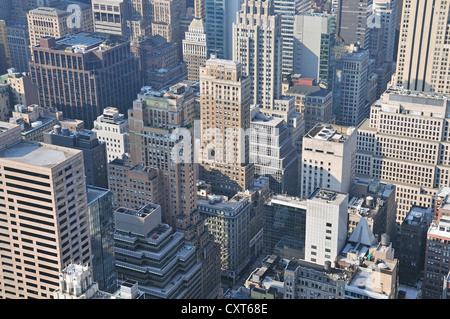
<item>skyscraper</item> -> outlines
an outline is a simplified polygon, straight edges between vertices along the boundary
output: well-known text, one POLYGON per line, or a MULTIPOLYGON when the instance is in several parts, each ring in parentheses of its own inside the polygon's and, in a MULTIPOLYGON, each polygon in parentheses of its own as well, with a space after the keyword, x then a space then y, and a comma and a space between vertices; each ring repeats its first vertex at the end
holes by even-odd
POLYGON ((202 19, 194 18, 189 27, 189 31, 185 33, 185 38, 183 41, 183 60, 186 62, 188 71, 188 80, 193 81, 197 81, 199 77, 200 66, 206 62, 207 52, 206 34, 205 31, 204 23, 202 19))
POLYGON ((205 1, 207 0, 194 0, 194 13, 195 17, 200 19, 204 19, 206 18, 205 5, 205 1))
POLYGON ((231 196, 248 188, 254 180, 254 167, 249 161, 249 137, 244 133, 250 126, 250 104, 251 96, 250 85, 251 81, 249 77, 244 76, 241 63, 227 60, 215 59, 209 59, 204 66, 200 68, 201 126, 201 148, 199 156, 200 179, 212 185, 214 193, 231 196))
MULTIPOLYGON (((71 262, 90 264, 91 258, 86 187, 84 177, 83 156, 81 151, 62 147, 20 140, 3 145, 0 154, 2 188, 4 196, 2 203, 0 236, 2 251, 2 263, 0 267, 1 278, 0 283, 2 298, 51 298, 53 291, 59 287, 59 273, 71 262)), ((5 130, 1 135, 9 135, 13 131, 5 130)))
POLYGON ((87 195, 90 231, 91 243, 93 279, 98 285, 100 290, 111 293, 115 292, 117 288, 116 271, 114 265, 114 235, 113 214, 114 212, 111 201, 112 195, 111 190, 87 185, 87 195))
POLYGON ((240 10, 240 7, 244 0, 235 0, 231 1, 227 0, 204 0, 206 11, 205 21, 207 40, 207 58, 209 59, 213 53, 217 59, 233 59, 232 47, 233 45, 233 31, 232 26, 236 19, 236 12, 240 10))
POLYGON ((450 263, 448 258, 450 247, 450 212, 448 208, 448 204, 449 200, 448 195, 450 190, 447 186, 441 188, 437 194, 434 218, 428 230, 426 237, 426 242, 423 283, 422 287, 423 293, 423 299, 440 299, 444 289, 444 283, 448 286, 446 277, 448 276, 450 263))
POLYGON ((245 268, 250 261, 250 235, 251 228, 249 227, 252 203, 248 199, 237 194, 228 200, 220 196, 214 196, 212 195, 208 198, 198 197, 198 209, 202 218, 207 226, 208 231, 212 234, 215 241, 220 244, 221 256, 222 282, 231 283, 232 285, 236 284, 237 277, 242 274, 245 268))
POLYGON ((450 171, 448 167, 448 155, 449 141, 447 127, 449 122, 448 113, 448 96, 441 94, 428 94, 421 92, 412 92, 405 89, 389 88, 371 108, 370 117, 362 122, 358 128, 356 174, 379 179, 382 182, 396 185, 397 219, 398 226, 402 223, 413 205, 421 207, 428 207, 432 205, 434 196, 438 191, 440 186, 449 185, 450 171))
POLYGON ((307 200, 306 228, 305 235, 305 256, 304 260, 318 264, 323 265, 328 261, 335 265, 337 257, 345 246, 347 238, 348 214, 348 194, 325 190, 321 189, 317 189, 307 200))
POLYGON ((133 109, 129 109, 128 116, 130 151, 132 165, 142 164, 146 167, 153 167, 161 170, 161 191, 162 197, 160 202, 163 222, 178 230, 185 230, 191 223, 191 215, 196 209, 196 166, 193 160, 193 143, 189 129, 192 124, 188 120, 188 110, 191 105, 185 98, 183 94, 179 94, 175 91, 169 91, 163 94, 160 92, 142 91, 133 102, 133 109), (176 157, 181 153, 183 154, 182 159, 176 157))
POLYGON ((61 38, 68 34, 74 33, 79 31, 92 32, 94 31, 91 6, 80 2, 68 0, 70 1, 64 1, 60 4, 50 7, 39 7, 29 11, 27 15, 28 21, 28 29, 31 47, 38 45, 41 38, 48 37, 61 38), (71 11, 67 10, 70 5, 80 7, 80 16, 74 17, 71 11))
MULTIPOLYGON (((335 42, 336 22, 336 14, 313 14, 301 14, 295 15, 292 27, 293 55, 293 66, 292 71, 296 74, 300 74, 306 78, 314 78, 317 84, 329 89, 333 89, 334 73, 333 54, 332 49, 335 42)), ((283 46, 283 59, 285 56, 285 50, 283 46)))
POLYGON ((289 129, 286 123, 282 118, 274 117, 270 117, 259 112, 259 110, 256 106, 252 111, 252 118, 250 126, 250 162, 254 164, 256 176, 263 176, 268 177, 270 188, 273 192, 288 194, 294 196, 298 195, 299 169, 299 157, 296 151, 295 144, 289 133, 289 129))
POLYGON ((281 97, 282 71, 282 46, 281 23, 281 15, 274 13, 273 5, 271 1, 252 0, 246 0, 239 11, 236 16, 236 21, 233 25, 233 61, 239 61, 242 65, 242 73, 252 79, 251 80, 252 104, 259 104, 261 109, 270 112, 273 108, 274 100, 281 97))
POLYGON ((152 12, 152 21, 151 25, 152 35, 160 35, 165 38, 169 42, 174 42, 181 57, 182 53, 182 44, 183 32, 181 26, 181 19, 186 16, 186 0, 151 0, 152 12))
POLYGON ((19 72, 29 72, 29 62, 31 61, 30 44, 29 40, 28 29, 26 25, 8 25, 7 28, 7 32, 9 47, 11 55, 11 65, 19 72))
POLYGON ((128 38, 133 41, 142 37, 151 36, 151 26, 152 18, 151 14, 152 10, 151 2, 148 0, 128 0, 125 10, 127 13, 127 18, 126 18, 128 38))
POLYGON ((398 7, 395 0, 373 0, 373 13, 375 14, 375 18, 379 22, 382 29, 383 39, 383 45, 386 50, 386 61, 389 62, 395 61, 396 52, 394 52, 395 46, 395 37, 397 21, 397 12, 401 10, 398 7))
POLYGON ((182 54, 175 43, 169 42, 161 35, 154 35, 156 36, 146 37, 141 40, 135 40, 131 45, 132 54, 138 59, 140 68, 143 86, 151 86, 154 90, 168 89, 167 88, 187 78, 187 68, 186 64, 182 59, 182 54))
POLYGON ((61 146, 81 150, 83 151, 86 184, 100 187, 107 188, 107 170, 106 166, 107 162, 106 148, 106 144, 98 140, 96 133, 90 130, 85 130, 73 132, 69 131, 68 127, 61 127, 60 125, 56 125, 49 130, 48 130, 43 133, 43 142, 48 144, 61 146))
POLYGON ((301 13, 309 13, 311 10, 311 0, 274 0, 274 12, 281 15, 281 23, 282 29, 281 33, 282 37, 282 71, 283 75, 292 74, 294 69, 294 61, 293 63, 294 55, 294 23, 296 16, 301 13))
POLYGON ((94 31, 97 32, 115 34, 123 36, 128 36, 127 29, 127 0, 94 0, 91 3, 92 7, 94 31))
POLYGON ((403 7, 397 61, 397 69, 392 81, 393 85, 400 86, 413 91, 418 91, 444 93, 450 93, 450 81, 447 77, 450 75, 447 60, 448 51, 446 47, 450 40, 450 33, 446 26, 446 22, 450 12, 450 4, 444 0, 437 0, 431 5, 426 1, 417 1, 405 0, 403 7))
POLYGON ((339 41, 343 42, 347 45, 353 44, 357 44, 364 49, 368 49, 370 40, 370 32, 371 26, 369 22, 369 18, 372 14, 371 5, 372 7, 373 0, 339 0, 337 6, 337 37, 339 41))
POLYGON ((368 100, 369 72, 369 51, 351 47, 344 55, 341 60, 342 65, 341 74, 342 74, 340 92, 340 106, 339 115, 337 121, 339 124, 347 126, 356 126, 360 124, 362 120, 368 117, 369 115, 370 104, 368 100))
POLYGON ((351 127, 346 127, 335 125, 323 124, 318 124, 305 135, 303 139, 302 164, 301 177, 301 198, 307 198, 318 188, 320 188, 337 192, 348 193, 353 182, 356 157, 356 131, 351 127))
POLYGON ((284 93, 288 96, 293 96, 295 99, 295 106, 296 112, 301 114, 305 122, 305 131, 307 132, 311 129, 318 123, 324 123, 333 124, 335 121, 335 117, 332 112, 333 96, 333 91, 328 89, 324 89, 318 86, 314 85, 295 84, 284 93))
POLYGON ((139 90, 140 86, 140 77, 135 75, 139 73, 137 60, 130 53, 130 42, 121 37, 103 34, 82 32, 75 35, 59 39, 51 38, 40 39, 40 45, 33 47, 33 60, 30 64, 30 72, 34 82, 39 88, 40 106, 45 107, 53 107, 63 112, 64 116, 74 119, 79 119, 84 121, 86 128, 92 128, 94 120, 102 114, 104 107, 117 107, 124 115, 132 104, 133 99, 139 90))
POLYGON ((10 69, 12 65, 11 62, 11 57, 9 43, 7 35, 7 31, 6 24, 4 20, 0 20, 0 73, 2 74, 6 72, 9 67, 10 69))

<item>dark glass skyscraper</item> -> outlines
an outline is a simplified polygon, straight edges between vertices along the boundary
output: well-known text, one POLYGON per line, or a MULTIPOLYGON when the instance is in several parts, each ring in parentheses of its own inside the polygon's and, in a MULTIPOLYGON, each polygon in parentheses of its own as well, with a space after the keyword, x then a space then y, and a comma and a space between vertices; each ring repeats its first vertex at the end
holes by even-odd
POLYGON ((87 186, 87 192, 88 208, 91 242, 92 264, 94 281, 98 283, 99 290, 114 293, 117 289, 117 284, 114 257, 114 234, 113 215, 114 211, 112 207, 111 196, 111 191, 107 189, 91 186, 87 186))

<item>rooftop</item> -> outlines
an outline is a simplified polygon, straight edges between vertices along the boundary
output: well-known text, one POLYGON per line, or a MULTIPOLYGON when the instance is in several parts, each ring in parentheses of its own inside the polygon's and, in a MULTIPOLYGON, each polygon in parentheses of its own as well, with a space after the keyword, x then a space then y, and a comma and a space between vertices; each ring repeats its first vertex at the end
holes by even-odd
POLYGON ((377 284, 379 281, 374 279, 374 276, 378 274, 371 269, 373 268, 366 268, 360 267, 354 276, 351 281, 346 284, 346 291, 350 291, 355 292, 362 295, 366 295, 371 297, 375 299, 388 299, 388 294, 378 292, 373 284, 377 284))
POLYGON ((275 117, 271 117, 264 114, 260 112, 258 112, 252 116, 251 123, 252 124, 262 124, 266 126, 276 127, 283 123, 284 119, 283 118, 275 117))
POLYGON ((328 124, 318 123, 305 135, 305 138, 309 138, 326 141, 332 142, 341 143, 345 142, 348 138, 348 137, 352 135, 355 130, 354 127, 341 126, 332 124, 328 124))
POLYGON ((232 199, 227 200, 221 196, 216 195, 212 195, 207 198, 201 198, 199 197, 197 202, 199 208, 208 208, 206 209, 202 209, 202 212, 207 213, 216 214, 218 213, 230 217, 234 217, 244 210, 243 208, 250 205, 247 198, 243 196, 237 194, 231 198, 232 199), (215 210, 211 212, 210 209, 215 210))
POLYGON ((432 213, 431 208, 427 208, 415 206, 412 206, 408 214, 405 218, 403 222, 408 224, 412 226, 415 226, 426 225, 426 222, 431 220, 429 220, 432 215, 432 213))
POLYGON ((151 204, 149 203, 137 210, 121 207, 116 210, 117 213, 120 213, 138 217, 143 218, 153 213, 159 206, 157 205, 151 204))
POLYGON ((311 195, 308 200, 320 201, 328 203, 331 203, 336 202, 337 204, 343 201, 347 196, 347 194, 343 193, 341 193, 329 190, 326 190, 318 188, 311 195))
POLYGON ((267 204, 271 205, 272 203, 282 205, 294 207, 304 209, 306 210, 307 200, 296 197, 294 197, 284 194, 274 194, 267 202, 267 204))
POLYGON ((409 90, 402 87, 397 87, 393 86, 388 88, 385 92, 386 95, 389 95, 389 100, 407 101, 424 104, 429 104, 435 106, 443 105, 443 102, 436 102, 439 101, 448 100, 450 97, 450 95, 441 93, 428 92, 416 91, 409 90))
MULTIPOLYGON (((48 44, 52 50, 55 50, 69 52, 80 54, 84 54, 91 51, 105 51, 127 41, 126 39, 120 36, 96 32, 80 32, 73 34, 68 34, 61 38, 55 39, 55 44, 51 43, 48 44)), ((42 40, 49 40, 53 37, 43 37, 37 47, 41 47, 42 40)))
POLYGON ((430 236, 443 238, 448 239, 450 239, 450 218, 446 216, 442 216, 439 221, 439 222, 435 221, 434 220, 428 230, 428 235, 430 236))
POLYGON ((90 185, 87 185, 87 197, 88 205, 89 205, 96 200, 102 197, 108 193, 110 192, 110 190, 90 185))
POLYGON ((57 146, 22 140, 18 143, 10 147, 0 151, 0 158, 9 160, 16 163, 18 162, 31 165, 51 168, 59 164, 81 152, 77 150, 57 146))
POLYGON ((307 85, 301 84, 297 84, 289 88, 289 89, 286 93, 286 94, 291 95, 306 95, 311 96, 324 97, 330 94, 332 92, 329 90, 327 90, 318 86, 307 85))
POLYGON ((363 197, 355 196, 350 198, 348 208, 349 213, 357 213, 364 217, 373 217, 381 210, 379 209, 385 205, 385 201, 379 198, 375 198, 371 196, 363 197))

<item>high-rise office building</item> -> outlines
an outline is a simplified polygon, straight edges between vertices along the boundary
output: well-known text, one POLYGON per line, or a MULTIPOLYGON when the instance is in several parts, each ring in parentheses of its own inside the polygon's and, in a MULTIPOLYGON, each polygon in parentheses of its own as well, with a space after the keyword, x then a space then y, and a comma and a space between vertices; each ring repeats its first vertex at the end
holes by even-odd
POLYGON ((272 193, 269 187, 269 178, 265 177, 257 177, 254 181, 250 188, 236 194, 248 199, 252 205, 250 209, 250 219, 249 223, 250 233, 250 249, 249 254, 251 257, 251 262, 255 260, 260 254, 263 248, 263 231, 264 217, 263 212, 265 203, 269 198, 272 193))
POLYGON ((86 130, 71 132, 69 131, 68 127, 61 127, 60 125, 56 125, 49 130, 48 130, 43 133, 43 142, 48 144, 61 146, 81 150, 83 151, 86 184, 96 186, 103 188, 107 188, 107 170, 106 166, 107 162, 106 153, 106 144, 98 140, 96 133, 90 130, 86 130))
POLYGON ((301 198, 308 198, 317 188, 321 188, 337 192, 348 193, 352 185, 355 172, 356 154, 356 145, 357 133, 354 128, 335 125, 322 124, 318 124, 306 134, 303 139, 302 163, 301 176, 301 198))
POLYGON ((204 66, 200 68, 201 126, 201 147, 199 158, 200 179, 212 185, 214 193, 231 196, 248 188, 252 184, 254 177, 254 167, 249 160, 249 138, 244 132, 250 128, 251 114, 250 106, 251 94, 250 87, 251 79, 243 74, 242 63, 218 59, 209 59, 204 66))
MULTIPOLYGON (((157 144, 169 146, 168 154, 177 147, 173 142, 170 138, 170 133, 164 134, 154 125, 145 125, 149 128, 144 131, 134 124, 130 125, 131 143, 139 141, 137 132, 141 132, 144 136, 155 134, 153 140, 148 142, 148 146, 137 145, 131 148, 131 159, 142 162, 133 166, 131 162, 116 159, 108 164, 108 173, 109 187, 112 192, 113 206, 137 210, 149 203, 157 204, 164 207, 163 218, 175 226, 170 226, 183 234, 188 244, 196 247, 197 260, 202 260, 202 290, 201 295, 205 298, 212 298, 218 295, 220 287, 220 249, 208 232, 203 220, 200 216, 196 206, 196 188, 192 184, 196 177, 194 169, 190 163, 184 165, 176 162, 166 156, 162 156, 162 162, 156 163, 159 158, 153 158, 154 162, 149 163, 148 156, 153 157, 159 148, 157 144), (171 188, 177 189, 178 192, 172 191, 171 188), (140 158, 141 154, 146 156, 140 158)), ((150 95, 148 104, 155 103, 150 112, 157 112, 156 103, 162 103, 156 96, 154 101, 150 95)), ((137 114, 137 104, 133 110, 137 122, 144 116, 148 121, 147 114, 137 114)), ((180 108, 180 115, 184 114, 184 108, 180 108)), ((132 124, 135 119, 131 116, 132 124)), ((180 119, 177 115, 177 124, 180 119)), ((174 108, 168 108, 172 112, 174 108)), ((167 122, 167 127, 171 126, 167 122)))
POLYGON ((275 194, 264 204, 263 213, 264 218, 263 231, 263 254, 269 255, 274 254, 289 259, 293 258, 300 259, 305 259, 305 241, 307 205, 306 200, 282 194, 275 194))
POLYGON ((337 17, 337 26, 336 33, 338 40, 346 44, 346 45, 357 44, 364 49, 368 49, 371 35, 370 33, 371 29, 370 21, 372 21, 368 18, 372 16, 372 9, 373 0, 339 0, 336 9, 337 17))
POLYGON ((196 209, 196 166, 193 159, 193 143, 189 129, 192 124, 188 120, 188 109, 192 104, 183 95, 173 91, 169 91, 163 94, 159 92, 142 91, 133 102, 133 109, 129 109, 128 118, 131 161, 133 165, 143 164, 142 165, 159 169, 161 173, 161 206, 163 222, 178 230, 185 230, 191 223, 191 215, 196 209), (181 153, 182 158, 177 157, 181 153))
POLYGON ((450 240, 450 211, 448 206, 449 200, 448 194, 450 193, 450 188, 446 186, 441 188, 437 194, 434 219, 428 229, 426 237, 426 243, 424 269, 422 289, 423 293, 423 299, 441 299, 443 294, 444 288, 449 285, 446 283, 450 264, 449 260, 450 240))
POLYGON ((323 265, 328 261, 335 267, 337 257, 345 246, 347 238, 348 216, 348 194, 321 189, 317 189, 307 200, 306 228, 305 233, 305 261, 323 265))
POLYGON ((129 161, 117 158, 107 164, 108 178, 108 187, 111 191, 111 200, 113 208, 116 209, 121 207, 133 209, 137 209, 150 202, 155 204, 161 203, 162 194, 157 190, 162 187, 161 183, 162 179, 158 169, 138 165, 132 166, 129 161))
POLYGON ((212 53, 216 58, 229 60, 233 59, 233 54, 232 50, 233 42, 233 24, 236 20, 236 13, 240 10, 243 0, 235 0, 231 1, 227 0, 205 0, 205 13, 206 11, 205 21, 207 40, 207 59, 211 58, 212 53))
POLYGON ((270 188, 273 192, 281 194, 282 193, 294 196, 298 195, 299 169, 299 156, 296 150, 294 142, 289 134, 289 129, 285 120, 278 117, 270 117, 259 112, 259 108, 255 106, 252 110, 252 119, 250 125, 250 162, 254 164, 255 176, 264 176, 269 178, 269 182, 270 188))
POLYGON ((127 33, 129 41, 133 41, 140 38, 144 38, 151 35, 152 10, 152 6, 150 0, 128 0, 126 4, 126 8, 123 10, 127 12, 126 24, 127 22, 127 33))
POLYGON ((33 47, 33 60, 30 64, 30 72, 34 82, 39 88, 40 105, 44 107, 53 107, 63 112, 64 116, 74 119, 79 119, 84 121, 86 128, 92 128, 94 120, 102 114, 104 107, 117 107, 122 114, 126 113, 140 87, 140 77, 135 75, 139 73, 137 60, 130 53, 130 43, 123 38, 105 34, 81 32, 75 35, 59 39, 51 38, 40 39, 40 45, 33 47))
POLYGON ((450 82, 447 78, 449 75, 449 70, 447 62, 447 46, 450 36, 445 21, 449 15, 450 11, 450 4, 446 1, 440 0, 436 1, 431 5, 425 1, 409 1, 404 0, 399 41, 396 72, 392 81, 393 85, 401 86, 408 90, 429 92, 446 93, 450 93, 450 82))
POLYGON ((208 198, 199 197, 197 201, 199 214, 205 221, 208 230, 214 237, 214 239, 220 246, 221 267, 222 271, 222 282, 226 282, 234 285, 238 277, 243 271, 250 261, 250 229, 249 224, 252 204, 249 199, 238 194, 229 199, 223 196, 215 196, 211 194, 208 198))
POLYGON ((283 75, 293 74, 294 70, 294 42, 295 44, 294 35, 294 23, 296 16, 301 13, 307 13, 311 11, 311 0, 273 0, 274 12, 281 15, 281 19, 282 51, 282 71, 283 75))
POLYGON ((399 257, 398 257, 401 262, 399 266, 399 277, 400 283, 412 287, 416 287, 423 278, 424 263, 427 237, 427 233, 433 217, 431 206, 427 208, 422 207, 412 206, 409 213, 401 224, 399 257))
POLYGON ((114 265, 114 233, 113 216, 114 210, 111 201, 112 194, 110 190, 88 185, 87 188, 87 196, 91 245, 92 260, 91 267, 93 271, 93 280, 97 283, 100 290, 111 293, 117 291, 116 271, 114 265))
POLYGON ((341 79, 339 115, 337 121, 339 124, 349 126, 358 126, 363 120, 369 116, 370 104, 368 100, 369 70, 369 50, 361 50, 356 47, 350 47, 348 51, 344 55, 341 60, 342 65, 341 74, 342 74, 341 79))
POLYGON ((9 45, 11 56, 11 65, 19 72, 29 72, 29 62, 31 61, 30 46, 28 31, 28 27, 25 25, 17 25, 7 25, 7 33, 9 45))
POLYGON ((395 61, 396 52, 394 52, 395 47, 395 43, 397 19, 397 13, 401 8, 399 9, 397 4, 395 0, 373 0, 373 13, 376 17, 373 17, 378 24, 379 21, 379 26, 374 24, 374 28, 381 28, 382 30, 383 46, 386 50, 385 57, 385 61, 390 62, 395 61))
POLYGON ((173 85, 185 79, 186 79, 188 73, 187 69, 187 65, 182 59, 182 55, 177 48, 176 44, 172 42, 167 42, 165 38, 160 35, 154 35, 156 36, 147 37, 142 40, 136 40, 131 45, 132 54, 138 59, 143 86, 149 86, 154 90, 160 90, 169 88, 169 86, 173 85))
POLYGON ((440 94, 428 94, 396 88, 389 88, 371 108, 370 118, 365 120, 358 126, 357 157, 355 169, 357 175, 379 179, 382 183, 389 183, 396 186, 397 216, 396 220, 399 226, 408 214, 412 205, 423 207, 429 207, 440 186, 446 186, 450 181, 450 172, 447 167, 449 142, 447 126, 449 122, 447 96, 440 94))
MULTIPOLYGON (((90 264, 91 258, 86 187, 84 177, 83 156, 81 151, 68 148, 20 140, 10 141, 7 145, 3 144, 0 153, 2 188, 4 194, 0 233, 2 252, 1 278, 0 282, 2 298, 51 298, 53 291, 59 287, 59 273, 71 262, 90 264)), ((9 135, 12 130, 4 130, 1 135, 9 135)))
POLYGON ((246 0, 242 6, 240 11, 236 14, 236 21, 233 25, 233 60, 241 62, 243 74, 251 79, 251 84, 252 104, 258 104, 261 109, 265 109, 269 113, 273 108, 274 100, 281 98, 282 70, 282 46, 281 23, 281 15, 274 13, 273 5, 271 1, 252 0, 246 0))
POLYGON ((204 20, 206 18, 205 5, 206 0, 194 0, 194 16, 199 19, 203 19, 204 20))
POLYGON ((294 17, 293 26, 293 73, 302 75, 302 77, 311 78, 315 79, 316 83, 327 89, 332 89, 335 75, 334 72, 333 54, 332 49, 335 42, 336 22, 336 14, 299 14, 294 17))
POLYGON ((182 54, 182 40, 184 36, 180 21, 186 16, 186 0, 151 0, 152 12, 152 19, 151 28, 153 36, 160 35, 166 39, 167 41, 175 44, 180 55, 182 54))
POLYGON ((97 32, 121 35, 122 36, 128 36, 127 25, 127 0, 94 0, 91 1, 93 17, 93 21, 94 31, 97 32))
POLYGON ((4 20, 0 20, 0 72, 1 74, 5 73, 8 69, 12 67, 11 55, 7 33, 7 29, 6 24, 4 20))
POLYGON ((295 109, 296 113, 301 113, 305 123, 305 131, 307 132, 313 128, 317 123, 323 123, 334 124, 335 120, 332 109, 333 103, 333 93, 331 90, 322 88, 319 86, 315 85, 295 84, 288 89, 285 93, 286 96, 293 96, 295 99, 295 109))
POLYGON ((129 152, 128 138, 127 125, 127 121, 117 108, 112 108, 108 107, 103 110, 103 114, 98 117, 94 122, 94 126, 92 131, 96 133, 98 140, 106 144, 107 161, 108 163, 117 158, 124 158, 129 152))
POLYGON ((39 41, 41 38, 48 37, 61 38, 68 34, 70 34, 81 31, 90 32, 94 31, 93 25, 92 10, 90 5, 75 1, 67 0, 69 1, 64 1, 60 4, 50 7, 39 7, 29 11, 27 15, 28 23, 28 29, 31 47, 39 45, 39 41), (79 15, 73 16, 72 11, 66 9, 70 6, 76 6, 80 10, 79 15))
POLYGON ((187 78, 191 81, 195 81, 199 80, 200 67, 206 62, 207 52, 206 35, 205 30, 204 23, 202 19, 194 18, 189 27, 189 31, 185 33, 185 38, 183 41, 183 59, 187 65, 188 74, 187 78))

